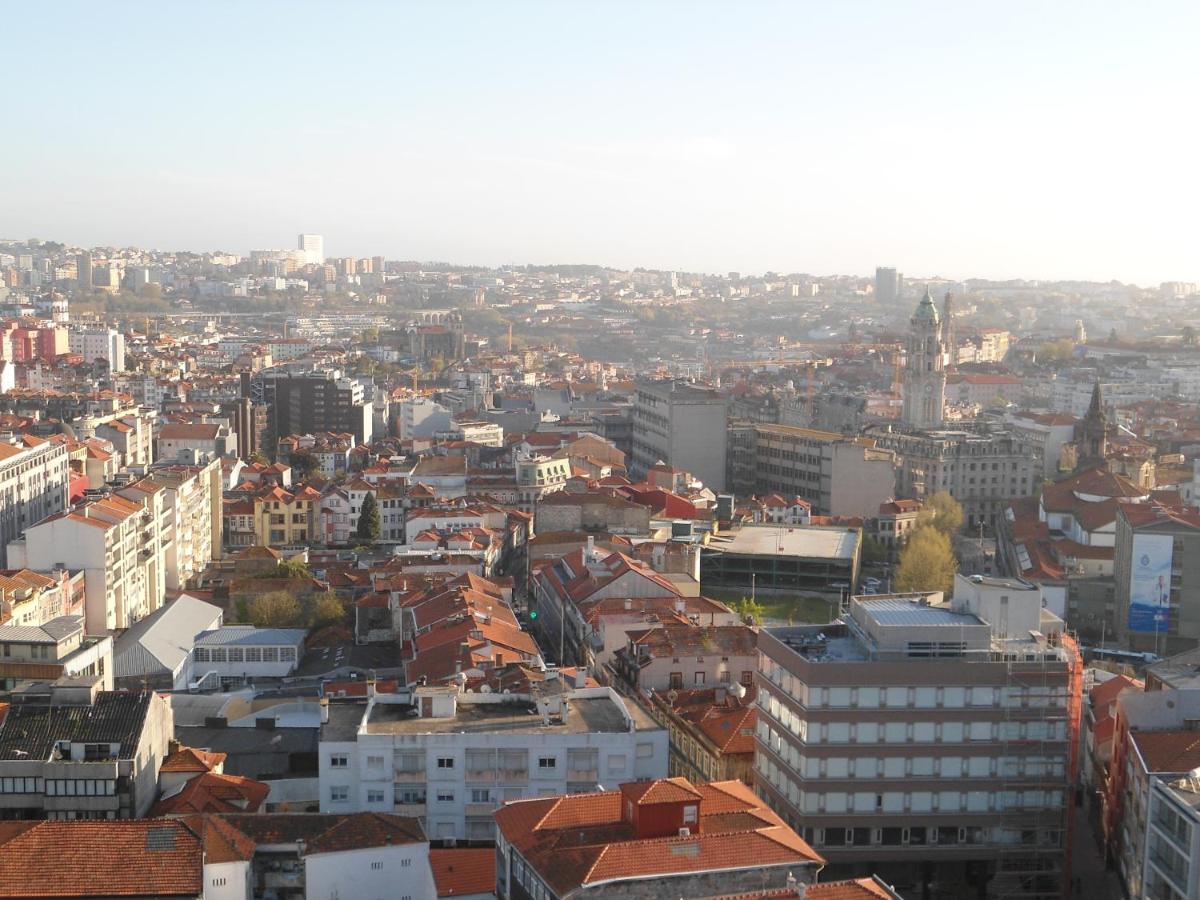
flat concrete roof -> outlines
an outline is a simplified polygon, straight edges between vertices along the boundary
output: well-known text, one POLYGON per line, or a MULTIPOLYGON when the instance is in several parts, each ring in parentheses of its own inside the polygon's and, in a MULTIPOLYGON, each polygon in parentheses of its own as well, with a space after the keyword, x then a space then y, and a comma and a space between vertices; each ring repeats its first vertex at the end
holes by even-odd
POLYGON ((425 718, 409 715, 415 707, 392 703, 375 703, 363 730, 369 734, 505 733, 623 733, 627 731, 626 720, 622 710, 608 697, 586 698, 572 698, 566 702, 567 713, 562 723, 545 724, 534 703, 522 700, 474 703, 459 697, 454 717, 425 718))
POLYGON ((734 531, 714 536, 704 548, 710 551, 742 555, 765 556, 790 556, 819 559, 852 559, 858 542, 857 530, 834 527, 813 527, 762 525, 746 525, 734 531))
POLYGON ((889 626, 954 627, 987 625, 984 621, 974 614, 956 612, 948 608, 926 605, 908 598, 889 598, 875 599, 868 597, 859 598, 864 612, 881 625, 889 626))

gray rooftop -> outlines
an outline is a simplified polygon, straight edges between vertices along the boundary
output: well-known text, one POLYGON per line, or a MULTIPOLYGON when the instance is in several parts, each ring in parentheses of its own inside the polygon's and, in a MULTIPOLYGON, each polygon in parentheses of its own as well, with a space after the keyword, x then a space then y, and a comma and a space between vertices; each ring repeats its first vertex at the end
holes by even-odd
POLYGON ((219 607, 183 593, 177 598, 136 623, 115 641, 113 665, 115 677, 136 677, 160 674, 174 674, 181 670, 194 644, 197 635, 211 628, 221 620, 222 612, 219 607))
POLYGON ((195 642, 196 646, 240 645, 249 646, 302 646, 306 633, 305 629, 267 628, 259 628, 249 625, 228 625, 197 635, 195 642))
POLYGON ((833 527, 809 527, 766 525, 746 525, 732 532, 713 537, 704 551, 761 556, 792 556, 821 559, 852 559, 858 543, 857 529, 833 527))
POLYGON ((0 628, 0 643, 55 644, 83 630, 84 617, 80 616, 61 616, 50 620, 40 626, 30 626, 6 625, 0 628))
POLYGON ((392 733, 409 735, 451 733, 624 733, 627 729, 625 716, 619 706, 609 697, 572 698, 566 702, 567 710, 563 723, 545 724, 534 703, 516 699, 504 702, 473 703, 460 696, 455 717, 423 718, 408 715, 413 708, 404 704, 375 703, 364 728, 370 734, 392 733))
POLYGON ((874 599, 860 598, 865 613, 881 625, 916 626, 950 626, 957 627, 986 625, 979 617, 970 613, 958 613, 944 607, 925 605, 910 599, 897 597, 893 598, 874 599))

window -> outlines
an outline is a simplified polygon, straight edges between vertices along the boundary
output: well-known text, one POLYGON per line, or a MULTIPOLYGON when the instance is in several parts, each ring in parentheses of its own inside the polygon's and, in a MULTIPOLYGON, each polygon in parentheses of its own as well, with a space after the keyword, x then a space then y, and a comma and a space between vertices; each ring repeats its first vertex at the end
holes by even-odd
POLYGON ((552 757, 538 757, 538 765, 539 769, 552 769, 556 768, 557 764, 556 758, 551 756, 552 757))
POLYGON ((742 685, 747 686, 753 685, 753 670, 742 670, 740 680, 742 685))
POLYGON ((698 806, 689 804, 684 807, 683 814, 683 822, 686 824, 695 823, 697 820, 697 814, 698 806))
POLYGON ((491 803, 491 793, 489 789, 472 789, 471 794, 471 803, 491 803))
POLYGON ((698 671, 694 673, 694 685, 701 685, 705 684, 705 673, 702 671, 698 671))
POLYGON ((348 786, 331 786, 330 791, 330 800, 333 802, 344 802, 348 800, 348 786))
POLYGON ((384 759, 382 756, 367 756, 367 766, 371 769, 379 769, 383 767, 384 759))
POLYGON ((636 753, 638 758, 648 758, 654 756, 654 748, 652 743, 637 743, 636 753))
POLYGON ((371 861, 370 868, 377 871, 383 868, 383 861, 371 861))
POLYGON ((436 794, 436 798, 437 802, 446 803, 453 803, 455 799, 454 791, 439 790, 436 794))
POLYGON ((348 756, 345 754, 334 754, 330 756, 329 764, 331 768, 348 768, 348 756))
POLYGON ((453 769, 455 766, 455 762, 454 758, 448 757, 439 757, 437 760, 437 768, 442 769, 453 769))
POLYGON ((367 795, 367 803, 383 803, 385 798, 384 791, 380 790, 368 790, 367 795))

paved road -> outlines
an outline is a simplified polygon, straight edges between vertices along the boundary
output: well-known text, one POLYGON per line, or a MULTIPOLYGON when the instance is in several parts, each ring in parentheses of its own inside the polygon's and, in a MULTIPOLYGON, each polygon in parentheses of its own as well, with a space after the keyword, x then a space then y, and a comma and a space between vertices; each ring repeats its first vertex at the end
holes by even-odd
POLYGON ((1122 893, 1119 880, 1115 872, 1105 868, 1104 859, 1084 806, 1074 808, 1072 868, 1072 876, 1081 882, 1081 891, 1070 895, 1073 900, 1120 900, 1122 893))

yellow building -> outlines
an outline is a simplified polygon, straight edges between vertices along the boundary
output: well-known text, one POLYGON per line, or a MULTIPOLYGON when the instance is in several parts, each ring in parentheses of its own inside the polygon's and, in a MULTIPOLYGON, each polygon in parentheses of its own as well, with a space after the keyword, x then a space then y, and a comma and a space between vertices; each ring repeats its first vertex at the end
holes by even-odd
POLYGON ((276 486, 254 498, 254 521, 257 544, 264 546, 280 546, 296 544, 307 544, 314 533, 313 521, 320 495, 314 488, 304 486, 292 492, 276 486))

